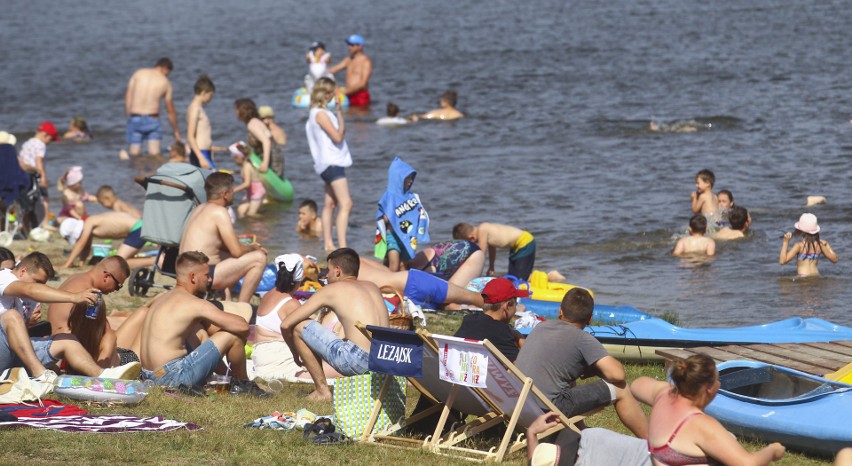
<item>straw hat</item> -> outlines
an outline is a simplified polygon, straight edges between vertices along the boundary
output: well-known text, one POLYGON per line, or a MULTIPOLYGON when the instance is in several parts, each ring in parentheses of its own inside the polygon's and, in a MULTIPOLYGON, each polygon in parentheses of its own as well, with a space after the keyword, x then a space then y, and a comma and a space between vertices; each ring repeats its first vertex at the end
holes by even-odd
POLYGON ((258 107, 258 114, 261 119, 266 118, 274 118, 275 116, 274 112, 271 106, 265 106, 267 105, 263 106, 258 107))
POLYGON ((794 224, 794 228, 808 234, 816 234, 820 232, 820 227, 817 222, 817 218, 814 214, 810 213, 805 213, 800 216, 799 221, 794 224))
POLYGON ((540 443, 535 449, 532 457, 530 461, 530 465, 535 466, 554 466, 559 464, 560 450, 558 446, 550 443, 540 443))

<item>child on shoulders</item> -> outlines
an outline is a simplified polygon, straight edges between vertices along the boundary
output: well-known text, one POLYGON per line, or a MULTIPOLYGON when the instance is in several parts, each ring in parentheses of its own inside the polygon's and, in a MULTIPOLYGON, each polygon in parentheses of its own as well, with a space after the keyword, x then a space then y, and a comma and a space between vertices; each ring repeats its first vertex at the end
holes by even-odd
POLYGON ((703 169, 696 174, 695 179, 695 184, 696 190, 691 193, 691 210, 693 214, 700 213, 705 216, 710 216, 719 209, 718 201, 713 192, 713 186, 715 183, 715 175, 711 170, 703 169))
POLYGON ((257 169, 251 163, 248 159, 248 155, 251 149, 241 141, 229 147, 229 149, 235 162, 241 169, 242 184, 234 187, 234 193, 242 191, 247 191, 246 201, 237 207, 237 211, 239 218, 247 217, 257 217, 257 213, 264 199, 266 192, 257 169))
POLYGON ((711 256, 715 255, 715 240, 704 236, 707 229, 707 218, 700 214, 694 214, 689 221, 689 226, 690 236, 678 239, 672 254, 675 256, 690 255, 702 255, 711 256))

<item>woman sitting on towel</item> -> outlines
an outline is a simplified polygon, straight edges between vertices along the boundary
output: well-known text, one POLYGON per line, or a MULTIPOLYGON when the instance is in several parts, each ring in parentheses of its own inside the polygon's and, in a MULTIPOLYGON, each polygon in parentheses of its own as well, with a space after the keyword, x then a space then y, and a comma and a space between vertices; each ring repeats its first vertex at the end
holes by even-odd
POLYGON ((648 448, 655 465, 684 465, 720 463, 727 465, 740 464, 752 464, 767 465, 782 458, 786 448, 776 441, 756 453, 749 453, 738 442, 716 419, 704 413, 704 409, 715 397, 720 387, 718 372, 714 360, 703 354, 696 354, 686 359, 675 362, 671 370, 670 377, 674 384, 645 377, 638 378, 631 384, 631 392, 637 400, 652 406, 648 431, 648 448))
MULTIPOLYGON (((305 369, 295 364, 292 354, 281 333, 281 323, 287 316, 301 306, 300 302, 292 296, 304 279, 303 257, 297 254, 285 254, 275 258, 274 263, 277 268, 275 288, 265 294, 258 308, 255 331, 255 345, 252 354, 256 377, 266 380, 283 380, 294 382, 314 383, 305 369)), ((338 373, 324 362, 323 367, 327 378, 339 377, 338 373)), ((334 314, 331 314, 332 321, 325 325, 335 326, 334 314)))

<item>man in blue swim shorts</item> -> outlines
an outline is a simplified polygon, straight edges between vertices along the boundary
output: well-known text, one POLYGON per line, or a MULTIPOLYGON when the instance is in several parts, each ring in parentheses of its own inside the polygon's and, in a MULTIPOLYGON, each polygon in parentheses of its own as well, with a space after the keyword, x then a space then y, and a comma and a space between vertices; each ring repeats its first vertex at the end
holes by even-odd
POLYGON ((392 272, 386 267, 377 261, 362 259, 360 270, 359 279, 370 281, 379 286, 390 286, 399 291, 403 291, 404 296, 412 300, 415 304, 431 309, 435 309, 450 304, 466 304, 481 307, 484 301, 480 294, 455 285, 429 273, 413 269, 408 271, 392 272))
POLYGON ((209 281, 207 255, 196 251, 188 251, 179 255, 176 262, 177 282, 174 289, 158 296, 151 302, 142 327, 139 359, 142 364, 142 378, 163 386, 176 387, 193 387, 204 384, 206 380, 217 368, 224 369, 220 364, 224 354, 227 358, 232 378, 230 394, 269 395, 247 377, 245 347, 249 332, 248 322, 240 316, 219 310, 216 306, 204 299, 209 281))
MULTIPOLYGON (((142 220, 130 214, 123 212, 111 211, 87 217, 85 221, 67 217, 60 225, 60 233, 73 247, 65 263, 58 268, 62 269, 72 267, 78 259, 85 260, 88 256, 94 238, 111 239, 125 239, 123 243, 118 250, 117 255, 129 260, 135 256, 147 242, 141 238, 142 220)), ((142 266, 142 263, 133 263, 134 267, 142 266)))
POLYGON ((159 155, 162 136, 161 124, 159 118, 161 101, 165 101, 168 116, 175 140, 182 141, 172 97, 172 87, 168 77, 174 66, 169 58, 160 58, 154 67, 137 70, 132 76, 128 84, 125 96, 125 110, 127 118, 126 139, 130 147, 129 156, 127 151, 122 150, 119 157, 124 159, 141 154, 141 145, 143 140, 148 140, 148 155, 159 155))
POLYGON ((327 383, 320 360, 326 360, 332 367, 345 376, 359 375, 367 372, 370 347, 370 341, 354 326, 355 322, 382 327, 388 327, 388 312, 379 289, 375 284, 359 279, 360 259, 357 252, 349 248, 339 248, 328 255, 328 285, 315 292, 304 304, 286 318, 281 325, 282 335, 293 353, 295 363, 304 366, 311 376, 315 384, 315 389, 307 398, 313 400, 332 400, 332 393, 327 383), (345 338, 341 339, 310 317, 321 308, 329 308, 342 324, 345 338))

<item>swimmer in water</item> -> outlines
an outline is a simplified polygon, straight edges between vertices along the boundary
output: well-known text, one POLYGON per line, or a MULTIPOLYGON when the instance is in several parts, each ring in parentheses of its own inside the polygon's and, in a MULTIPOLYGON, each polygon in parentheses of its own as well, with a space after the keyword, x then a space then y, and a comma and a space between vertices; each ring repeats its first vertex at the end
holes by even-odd
POLYGON ((411 121, 416 121, 420 119, 437 120, 456 120, 464 117, 464 114, 457 110, 456 108, 458 96, 456 92, 452 91, 446 91, 441 95, 439 103, 441 107, 421 115, 411 115, 411 121))
POLYGON ((697 132, 704 129, 710 129, 713 125, 701 123, 695 120, 682 120, 676 121, 670 124, 658 123, 652 119, 649 124, 648 130, 655 132, 664 132, 687 133, 697 132))
POLYGON ((690 236, 685 237, 678 240, 672 253, 674 256, 691 255, 698 255, 715 256, 715 242, 712 238, 704 237, 707 229, 707 218, 700 214, 694 214, 689 221, 689 226, 690 236))
POLYGON ((779 260, 779 264, 783 265, 795 258, 797 259, 797 273, 799 277, 818 276, 819 272, 817 267, 820 256, 824 256, 833 263, 838 263, 838 257, 826 240, 820 240, 819 233, 821 229, 814 214, 806 213, 801 215, 799 221, 794 224, 795 233, 802 236, 802 240, 789 249, 789 243, 793 233, 788 231, 783 237, 779 260))

